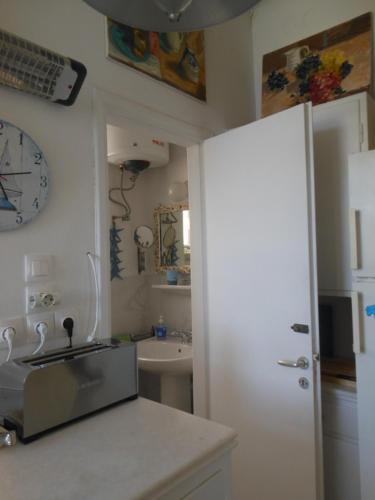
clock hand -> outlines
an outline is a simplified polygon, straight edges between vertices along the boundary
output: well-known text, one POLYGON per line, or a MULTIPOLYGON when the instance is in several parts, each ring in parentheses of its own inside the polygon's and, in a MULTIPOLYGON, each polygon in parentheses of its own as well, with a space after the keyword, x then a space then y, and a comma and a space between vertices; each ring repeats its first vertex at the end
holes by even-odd
POLYGON ((5 200, 8 201, 8 197, 4 188, 1 182, 0 183, 0 187, 3 193, 5 200))
POLYGON ((0 176, 19 175, 24 175, 33 173, 30 171, 26 171, 28 172, 12 172, 0 173, 0 176))
POLYGON ((33 173, 30 171, 28 172, 12 172, 0 173, 0 179, 5 181, 9 180, 5 177, 7 176, 22 175, 29 174, 33 173))

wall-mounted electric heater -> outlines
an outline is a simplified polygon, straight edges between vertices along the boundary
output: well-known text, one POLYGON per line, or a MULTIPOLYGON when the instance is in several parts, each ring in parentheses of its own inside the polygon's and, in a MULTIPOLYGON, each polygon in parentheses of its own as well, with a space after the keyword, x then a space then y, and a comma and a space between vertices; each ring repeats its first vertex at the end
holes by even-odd
POLYGON ((68 106, 73 104, 79 92, 87 73, 85 66, 81 63, 53 52, 29 41, 0 29, 0 84, 33 94, 63 105, 68 106))

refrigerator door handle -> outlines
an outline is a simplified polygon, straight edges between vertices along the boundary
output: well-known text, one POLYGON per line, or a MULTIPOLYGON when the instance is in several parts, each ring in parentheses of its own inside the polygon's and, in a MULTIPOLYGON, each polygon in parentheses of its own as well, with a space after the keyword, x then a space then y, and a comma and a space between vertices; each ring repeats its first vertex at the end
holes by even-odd
POLYGON ((355 291, 351 292, 352 306, 353 340, 353 351, 355 354, 359 354, 363 352, 362 339, 361 333, 360 312, 360 306, 359 293, 355 291))
POLYGON ((359 270, 358 242, 358 228, 359 214, 359 210, 350 208, 350 216, 349 220, 350 234, 350 242, 351 264, 351 270, 359 270))

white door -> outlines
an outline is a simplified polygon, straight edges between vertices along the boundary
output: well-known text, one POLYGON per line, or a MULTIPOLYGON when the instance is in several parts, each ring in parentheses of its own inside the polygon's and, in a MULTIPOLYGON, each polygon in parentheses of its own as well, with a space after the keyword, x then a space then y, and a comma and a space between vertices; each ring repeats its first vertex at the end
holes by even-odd
POLYGON ((320 382, 313 364, 313 346, 318 337, 316 305, 317 301, 315 252, 311 250, 315 245, 314 209, 311 194, 313 187, 310 106, 302 105, 289 110, 207 140, 202 145, 202 164, 205 280, 208 357, 209 413, 211 419, 234 427, 239 432, 239 445, 234 454, 233 478, 234 484, 234 500, 315 500, 319 498, 320 468, 316 463, 319 458, 320 430, 316 423, 320 416, 320 406, 315 404, 320 382), (310 366, 306 369, 281 366, 277 360, 297 361, 301 357, 306 357, 310 366), (309 333, 294 333, 290 327, 294 324, 308 325, 309 333), (308 388, 300 388, 299 381, 303 378, 309 384, 308 388))

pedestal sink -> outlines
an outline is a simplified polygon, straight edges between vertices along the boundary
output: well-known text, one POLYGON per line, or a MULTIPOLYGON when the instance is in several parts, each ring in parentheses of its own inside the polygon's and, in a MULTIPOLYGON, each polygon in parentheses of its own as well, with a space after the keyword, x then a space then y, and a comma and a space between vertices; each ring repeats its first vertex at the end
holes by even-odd
POLYGON ((138 358, 138 365, 141 370, 160 376, 161 396, 161 403, 186 411, 191 412, 191 386, 192 364, 192 345, 183 343, 181 340, 176 338, 163 340, 153 338, 138 342, 137 346, 138 358))

